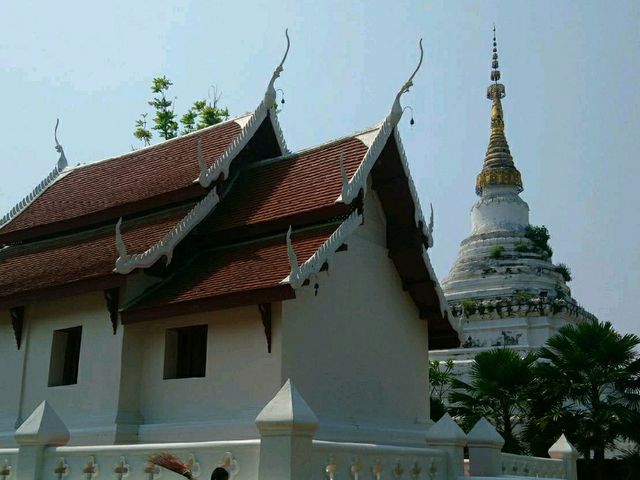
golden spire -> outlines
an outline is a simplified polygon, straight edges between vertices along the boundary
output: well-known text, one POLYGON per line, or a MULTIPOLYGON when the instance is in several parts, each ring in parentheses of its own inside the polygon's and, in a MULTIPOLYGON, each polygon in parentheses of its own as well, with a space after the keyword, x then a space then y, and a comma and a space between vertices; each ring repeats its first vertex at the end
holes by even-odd
POLYGON ((492 100, 491 121, 491 131, 488 148, 485 156, 483 168, 476 181, 476 194, 481 195, 484 187, 491 185, 512 185, 517 187, 519 192, 523 190, 520 172, 515 167, 504 132, 504 120, 501 100, 506 94, 504 85, 498 82, 501 76, 499 68, 497 45, 494 25, 493 32, 493 42, 491 70, 490 78, 493 83, 487 88, 487 98, 492 100))

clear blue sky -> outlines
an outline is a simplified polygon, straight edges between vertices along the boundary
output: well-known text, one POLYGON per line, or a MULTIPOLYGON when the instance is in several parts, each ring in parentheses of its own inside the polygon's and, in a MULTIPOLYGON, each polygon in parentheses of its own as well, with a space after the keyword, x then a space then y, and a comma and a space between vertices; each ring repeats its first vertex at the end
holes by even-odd
POLYGON ((4 213, 50 171, 58 158, 52 146, 55 117, 61 117, 59 136, 71 164, 85 163, 128 151, 136 144, 131 134, 136 117, 146 108, 151 78, 165 73, 173 82, 179 112, 214 83, 223 94, 222 102, 234 115, 254 109, 282 52, 284 27, 289 27, 293 45, 278 87, 284 89, 287 102, 280 118, 291 149, 308 147, 374 124, 386 115, 395 94, 416 63, 418 37, 425 37, 425 62, 404 102, 414 108, 416 123, 412 128, 405 117, 400 130, 424 208, 432 201, 436 214, 435 247, 430 253, 439 276, 446 276, 462 239, 468 235, 475 177, 480 170, 488 138, 490 102, 484 97, 489 80, 491 26, 496 22, 503 83, 508 91, 504 104, 508 142, 525 184, 524 199, 530 204, 532 224, 545 224, 551 232, 555 261, 568 263, 575 277, 571 285, 575 298, 603 320, 611 320, 619 330, 638 332, 638 299, 640 295, 640 232, 637 189, 640 176, 640 1, 593 2, 521 1, 261 1, 117 1, 101 2, 3 2, 0 18, 0 86, 2 90, 0 211, 4 213))

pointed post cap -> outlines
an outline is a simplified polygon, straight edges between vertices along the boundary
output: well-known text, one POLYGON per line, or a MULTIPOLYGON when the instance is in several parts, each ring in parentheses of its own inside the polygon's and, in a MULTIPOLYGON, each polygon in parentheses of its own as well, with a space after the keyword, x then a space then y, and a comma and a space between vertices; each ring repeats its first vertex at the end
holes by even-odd
POLYGON ((557 459, 576 459, 578 456, 578 452, 573 445, 569 442, 563 433, 556 442, 550 447, 548 451, 550 458, 557 459))
POLYGON ((70 435, 66 426, 49 403, 43 401, 23 423, 17 430, 14 435, 16 442, 20 445, 34 445, 57 446, 66 445, 70 439, 70 435))
POLYGON ((467 442, 467 436, 450 415, 449 413, 445 413, 426 433, 426 440, 428 444, 439 445, 455 445, 464 446, 467 442))
POLYGON ((256 424, 262 435, 277 435, 298 433, 312 435, 317 429, 319 425, 317 417, 297 390, 292 382, 289 378, 279 391, 267 405, 263 409, 256 418, 256 424))
POLYGON ((501 448, 505 443, 503 438, 496 430, 494 426, 483 417, 474 425, 474 426, 467 435, 467 438, 469 446, 487 446, 501 448))

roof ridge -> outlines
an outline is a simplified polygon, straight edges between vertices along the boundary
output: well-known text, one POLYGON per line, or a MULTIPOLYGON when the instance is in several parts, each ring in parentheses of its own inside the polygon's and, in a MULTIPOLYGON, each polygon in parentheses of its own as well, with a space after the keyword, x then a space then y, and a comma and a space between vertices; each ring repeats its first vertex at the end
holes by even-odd
POLYGON ((246 112, 246 113, 206 127, 186 134, 180 135, 153 145, 146 146, 129 152, 113 156, 90 162, 67 167, 69 171, 76 170, 100 164, 138 154, 142 152, 149 151, 186 138, 204 134, 209 131, 234 122, 242 127, 237 121, 252 115, 252 112, 246 112))

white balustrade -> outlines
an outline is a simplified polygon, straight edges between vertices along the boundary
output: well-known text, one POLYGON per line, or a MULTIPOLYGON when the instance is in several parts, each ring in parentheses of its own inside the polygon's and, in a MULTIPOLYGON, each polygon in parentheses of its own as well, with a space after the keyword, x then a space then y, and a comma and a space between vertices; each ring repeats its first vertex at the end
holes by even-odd
POLYGON ((548 478, 563 479, 567 478, 564 462, 561 460, 547 458, 526 456, 506 453, 501 453, 502 475, 507 476, 527 477, 536 478, 548 478))
POLYGON ((348 443, 313 440, 313 472, 310 480, 367 480, 371 479, 380 480, 394 480, 398 479, 415 480, 447 480, 446 453, 442 450, 427 448, 417 448, 355 443, 348 443))
MULTIPOLYGON (((50 447, 45 450, 42 471, 42 478, 61 479, 67 478, 91 480, 97 477, 122 480, 141 480, 172 479, 184 478, 169 471, 151 465, 148 460, 151 455, 163 452, 172 453, 190 467, 193 477, 208 480, 213 470, 217 467, 221 466, 229 470, 231 480, 258 479, 260 439, 237 441, 145 444, 99 446, 74 446, 50 447)), ((1 452, 0 459, 4 458, 1 452)))

